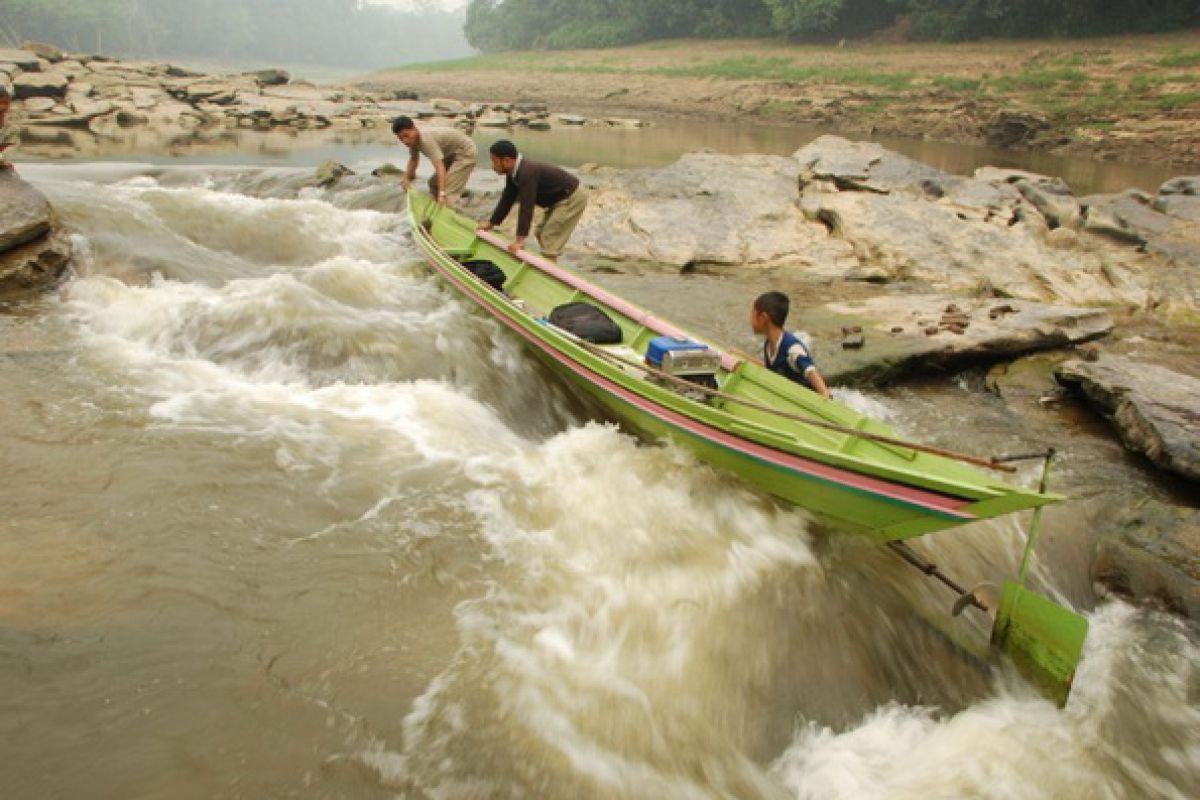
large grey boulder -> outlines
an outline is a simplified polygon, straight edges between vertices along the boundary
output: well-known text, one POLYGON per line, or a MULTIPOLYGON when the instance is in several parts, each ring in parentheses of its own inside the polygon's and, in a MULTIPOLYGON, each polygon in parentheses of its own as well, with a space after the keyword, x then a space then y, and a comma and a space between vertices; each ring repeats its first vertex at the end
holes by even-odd
POLYGON ((1059 366, 1055 374, 1060 383, 1077 391, 1111 421, 1127 449, 1144 454, 1156 465, 1195 481, 1200 481, 1200 379, 1158 366, 1115 355, 1103 355, 1096 361, 1069 361, 1059 366))
POLYGON ((1029 353, 1079 344, 1107 335, 1114 325, 1107 311, 1011 300, 954 298, 935 294, 889 294, 852 302, 836 302, 802 310, 793 323, 810 333, 822 372, 832 382, 880 384, 910 374, 952 371, 970 365, 1011 359, 1029 353), (862 336, 862 346, 847 350, 842 344, 848 331, 862 336))
POLYGON ((793 159, 774 156, 728 156, 697 152, 683 156, 678 162, 661 168, 629 170, 593 169, 583 176, 593 195, 588 208, 572 240, 572 248, 605 258, 661 263, 679 267, 691 265, 789 264, 838 278, 856 264, 846 243, 829 239, 823 226, 806 220, 795 203, 798 166, 793 159))
POLYGON ((1015 210, 1005 213, 999 209, 959 204, 956 191, 937 201, 921 201, 904 194, 880 194, 868 192, 806 192, 800 202, 805 215, 826 225, 833 236, 849 242, 863 267, 863 277, 880 282, 919 282, 939 291, 998 294, 1027 299, 1075 304, 1124 303, 1142 307, 1148 298, 1147 281, 1125 261, 1113 262, 1102 252, 1058 244, 1047 236, 1042 222, 1028 223, 1015 210))
POLYGON ((6 252, 46 235, 51 228, 53 214, 50 204, 42 194, 17 176, 13 169, 0 169, 0 253, 6 252))
POLYGON ((53 231, 54 217, 50 204, 41 193, 22 180, 10 169, 0 170, 0 298, 18 297, 47 288, 59 279, 66 267, 71 255, 71 247, 65 236, 53 231))

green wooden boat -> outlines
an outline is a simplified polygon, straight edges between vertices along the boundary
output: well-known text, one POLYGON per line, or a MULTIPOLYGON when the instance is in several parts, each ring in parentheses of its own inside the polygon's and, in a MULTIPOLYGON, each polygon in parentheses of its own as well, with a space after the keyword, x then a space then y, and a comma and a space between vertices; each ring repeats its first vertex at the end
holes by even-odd
POLYGON ((601 404, 619 421, 650 437, 668 437, 693 452, 700 459, 844 529, 891 542, 1054 502, 1058 496, 1014 487, 971 465, 900 442, 891 428, 794 383, 756 363, 710 346, 720 357, 715 373, 716 393, 690 392, 641 364, 651 340, 663 335, 703 341, 532 253, 508 254, 504 241, 488 232, 476 233, 474 221, 435 204, 426 194, 409 192, 409 209, 414 239, 431 266, 455 288, 525 340, 532 352, 601 404), (595 346, 545 321, 552 308, 579 300, 600 307, 622 330, 620 345, 595 346), (494 290, 462 264, 476 259, 491 262, 504 272, 503 292, 494 290))
POLYGON ((1037 491, 1012 486, 964 462, 1000 469, 1002 465, 899 440, 892 429, 767 370, 762 365, 709 345, 706 354, 714 366, 702 387, 646 363, 652 343, 664 336, 706 345, 670 323, 533 254, 508 254, 505 241, 488 232, 476 232, 474 221, 436 204, 430 197, 410 190, 408 206, 413 238, 429 263, 448 283, 523 339, 534 354, 625 424, 650 437, 668 437, 707 462, 784 501, 800 506, 842 531, 866 535, 889 544, 905 560, 958 592, 955 614, 968 604, 995 614, 990 652, 1003 654, 1048 697, 1062 705, 1067 699, 1088 630, 1086 619, 1024 587, 1042 507, 1062 498, 1045 490, 1053 451, 1046 454, 1042 482, 1037 491), (1034 509, 1019 580, 1005 583, 999 608, 991 608, 908 549, 900 540, 1027 509, 1034 509), (620 327, 620 343, 595 345, 547 321, 555 307, 583 301, 604 311, 620 327), (470 267, 481 260, 499 269, 491 286, 470 267))

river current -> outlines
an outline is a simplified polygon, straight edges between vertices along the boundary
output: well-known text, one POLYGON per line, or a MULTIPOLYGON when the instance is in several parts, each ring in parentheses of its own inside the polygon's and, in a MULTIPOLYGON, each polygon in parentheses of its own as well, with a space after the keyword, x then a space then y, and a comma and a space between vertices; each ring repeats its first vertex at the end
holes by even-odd
MULTIPOLYGON (((834 535, 670 446, 641 442, 599 417, 523 352, 513 337, 456 297, 420 266, 395 184, 353 183, 338 191, 302 188, 307 170, 82 164, 29 166, 22 173, 48 196, 78 240, 78 274, 55 295, 0 317, 0 394, 4 512, 0 527, 0 790, 5 798, 921 798, 1191 798, 1200 795, 1200 643, 1179 619, 1093 596, 1077 534, 1088 499, 1111 481, 1142 481, 1110 437, 1081 435, 1064 453, 1063 491, 1084 498, 1047 515, 1047 554, 1035 569, 1039 587, 1088 614, 1092 630, 1070 702, 1059 710, 1009 671, 967 659, 929 619, 947 617, 952 598, 876 547, 834 535)), ((962 381, 870 394, 840 389, 838 397, 934 444, 955 445, 956 429, 969 425, 989 452, 1028 444, 1022 424, 962 381)), ((923 550, 970 582, 1011 578, 1020 555, 1022 519, 1006 519, 932 536, 923 550)), ((596 276, 632 299, 693 325, 681 295, 729 304, 739 322, 755 278, 596 276)), ((963 634, 985 637, 985 619, 958 619, 963 634)))

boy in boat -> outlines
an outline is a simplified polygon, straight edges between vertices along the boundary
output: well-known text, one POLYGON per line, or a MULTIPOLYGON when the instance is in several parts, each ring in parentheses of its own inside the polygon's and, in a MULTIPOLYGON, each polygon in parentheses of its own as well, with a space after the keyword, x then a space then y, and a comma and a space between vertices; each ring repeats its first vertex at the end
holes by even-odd
POLYGON ((529 234, 535 206, 544 207, 545 213, 534 232, 544 258, 555 262, 587 207, 588 195, 577 178, 559 167, 524 158, 510 140, 498 140, 490 146, 493 171, 505 176, 505 188, 490 218, 481 222, 477 229, 486 231, 504 222, 515 202, 519 202, 519 210, 516 237, 507 249, 515 255, 524 245, 529 234))
POLYGON ((477 163, 477 150, 473 141, 462 132, 449 128, 418 128, 410 117, 398 116, 393 120, 392 130, 401 143, 410 149, 410 157, 402 182, 403 188, 407 190, 416 173, 420 154, 424 154, 431 162, 436 171, 429 181, 430 194, 442 205, 452 205, 458 202, 477 163))
POLYGON ((19 142, 19 134, 16 128, 7 126, 7 115, 11 107, 12 99, 11 94, 6 86, 0 84, 0 170, 11 169, 12 165, 6 160, 4 152, 7 148, 19 142))
POLYGON ((751 327, 755 334, 764 336, 763 361, 767 368, 815 391, 826 399, 830 398, 830 393, 807 348, 794 333, 784 330, 783 326, 789 313, 790 302, 786 294, 775 291, 762 294, 754 301, 751 312, 751 327))

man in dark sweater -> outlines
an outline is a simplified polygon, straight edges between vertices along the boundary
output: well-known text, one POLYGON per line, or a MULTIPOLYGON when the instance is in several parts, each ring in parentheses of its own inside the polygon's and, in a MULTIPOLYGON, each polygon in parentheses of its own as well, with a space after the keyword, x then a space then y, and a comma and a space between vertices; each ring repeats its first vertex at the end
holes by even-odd
POLYGON ((529 235, 535 206, 545 208, 545 214, 534 232, 544 257, 552 262, 557 259, 586 208, 588 196, 578 179, 558 167, 524 158, 510 140, 498 140, 489 149, 494 172, 506 176, 505 187, 498 203, 490 218, 479 223, 478 230, 489 230, 505 221, 515 201, 519 204, 516 237, 507 249, 515 255, 524 245, 529 235))

